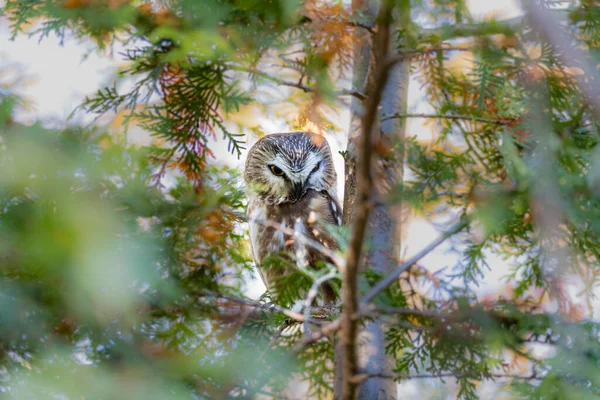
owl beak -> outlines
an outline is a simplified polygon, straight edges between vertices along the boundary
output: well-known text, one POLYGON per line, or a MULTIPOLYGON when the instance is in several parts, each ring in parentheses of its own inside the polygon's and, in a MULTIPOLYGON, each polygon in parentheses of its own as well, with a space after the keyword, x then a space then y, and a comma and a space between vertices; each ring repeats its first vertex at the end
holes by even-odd
POLYGON ((305 193, 306 191, 303 183, 301 182, 295 182, 293 186, 293 193, 292 191, 293 196, 293 200, 296 201, 300 200, 305 193))

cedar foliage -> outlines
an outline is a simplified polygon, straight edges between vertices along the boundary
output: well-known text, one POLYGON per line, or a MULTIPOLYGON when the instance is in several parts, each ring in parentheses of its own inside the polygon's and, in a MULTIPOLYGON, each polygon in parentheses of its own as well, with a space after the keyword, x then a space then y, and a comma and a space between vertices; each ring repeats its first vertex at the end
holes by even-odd
MULTIPOLYGON (((14 35, 30 34, 41 39, 53 34, 68 42, 74 36, 93 40, 101 52, 118 44, 126 49, 119 57, 126 64, 112 86, 101 88, 81 104, 80 110, 100 116, 121 116, 127 125, 137 123, 153 135, 153 144, 141 148, 130 145, 122 133, 108 133, 101 127, 48 130, 40 124, 25 126, 12 119, 20 101, 8 90, 0 92, 0 249, 1 266, 0 358, 3 391, 12 398, 154 398, 158 399, 279 397, 292 378, 308 382, 304 397, 325 398, 331 395, 333 347, 329 336, 299 348, 304 332, 277 304, 292 305, 299 285, 309 285, 319 275, 299 272, 298 279, 287 279, 273 299, 246 299, 242 285, 252 267, 242 215, 245 207, 239 172, 214 162, 215 139, 222 136, 234 156, 243 156, 245 135, 264 133, 239 116, 256 110, 300 128, 311 127, 336 133, 330 112, 344 108, 352 65, 352 29, 371 29, 364 18, 337 1, 171 0, 148 3, 119 0, 7 0, 1 10, 14 35)), ((397 33, 396 49, 412 58, 411 72, 425 93, 436 140, 425 143, 412 137, 393 145, 404 149, 407 180, 384 201, 402 201, 417 215, 437 223, 452 217, 466 220, 466 227, 450 239, 457 263, 449 266, 415 264, 373 301, 373 313, 384 315, 388 324, 386 351, 394 356, 397 381, 425 378, 443 382, 459 398, 478 398, 485 383, 496 382, 502 390, 524 398, 600 398, 598 326, 590 314, 600 273, 600 229, 598 124, 574 80, 577 69, 559 62, 554 49, 524 22, 514 29, 496 21, 475 23, 463 0, 412 1, 412 24, 397 33), (506 291, 483 295, 477 288, 489 273, 491 256, 506 259, 506 291)), ((568 30, 594 58, 600 32, 600 7, 590 0, 567 7, 568 30)), ((361 281, 364 292, 382 277, 367 271, 361 281)), ((336 313, 314 316, 319 326, 338 317, 336 313)), ((413 118, 402 114, 387 118, 413 118)))

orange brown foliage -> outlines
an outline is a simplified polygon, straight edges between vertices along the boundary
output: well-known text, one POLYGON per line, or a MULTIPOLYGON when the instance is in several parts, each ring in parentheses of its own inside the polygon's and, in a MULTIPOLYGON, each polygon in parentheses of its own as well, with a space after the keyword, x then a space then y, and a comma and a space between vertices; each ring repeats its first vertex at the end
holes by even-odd
POLYGON ((180 27, 182 23, 180 18, 174 13, 170 10, 164 6, 160 6, 153 7, 151 3, 145 3, 137 7, 138 11, 152 23, 153 27, 167 26, 174 27, 180 27))
POLYGON ((64 317, 53 330, 53 335, 70 336, 75 333, 78 326, 75 320, 69 317, 64 317))
MULTIPOLYGON (((160 178, 166 167, 173 169, 178 169, 184 174, 186 178, 194 183, 194 187, 199 191, 201 190, 201 184, 202 172, 206 166, 206 157, 214 157, 213 152, 206 147, 205 138, 198 135, 191 134, 192 130, 201 132, 208 137, 216 138, 216 134, 213 127, 209 124, 203 121, 197 120, 193 120, 185 110, 177 112, 169 110, 169 105, 176 102, 176 96, 181 96, 176 92, 186 78, 185 72, 181 66, 174 64, 166 64, 161 72, 160 83, 163 99, 167 107, 167 116, 171 117, 173 121, 173 127, 174 133, 180 133, 181 142, 173 144, 175 148, 182 148, 184 149, 173 162, 168 158, 161 160, 163 167, 159 175, 160 178), (192 120, 192 125, 188 122, 184 122, 192 120)), ((195 99, 187 97, 189 102, 193 103, 195 99)), ((197 99, 199 105, 203 99, 197 99)))
POLYGON ((129 0, 65 0, 62 4, 63 7, 68 9, 87 8, 91 6, 107 6, 111 9, 115 9, 122 5, 127 4, 131 1, 129 0))
POLYGON ((321 2, 323 1, 307 1, 304 6, 304 12, 311 20, 309 25, 312 38, 312 44, 316 50, 321 60, 329 67, 336 62, 340 70, 351 65, 353 52, 354 40, 353 29, 349 23, 352 14, 340 3, 321 2))
POLYGON ((217 244, 222 242, 225 238, 227 233, 233 229, 233 224, 232 220, 226 219, 222 210, 219 209, 208 214, 204 221, 198 228, 198 233, 202 239, 211 244, 217 244))
MULTIPOLYGON (((233 231, 235 224, 240 222, 239 217, 232 213, 222 209, 215 209, 207 214, 205 217, 195 229, 193 239, 195 243, 183 256, 191 265, 191 271, 200 269, 207 268, 208 263, 206 258, 208 253, 205 249, 215 246, 223 247, 227 245, 227 236, 233 231)), ((218 265, 214 267, 218 270, 218 265)))

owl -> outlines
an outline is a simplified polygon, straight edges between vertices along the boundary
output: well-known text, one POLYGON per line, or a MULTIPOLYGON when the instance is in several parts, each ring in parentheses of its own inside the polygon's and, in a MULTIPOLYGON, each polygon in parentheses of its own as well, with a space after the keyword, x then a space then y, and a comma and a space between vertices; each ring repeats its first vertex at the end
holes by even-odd
MULTIPOLYGON (((273 292, 277 279, 293 271, 287 269, 267 267, 264 263, 266 258, 273 255, 285 254, 298 267, 315 267, 319 261, 331 262, 322 253, 296 240, 294 236, 299 234, 332 250, 337 249, 338 245, 326 225, 341 225, 341 210, 337 197, 336 183, 337 177, 330 148, 325 138, 321 135, 305 132, 293 132, 267 135, 259 140, 249 151, 245 166, 244 178, 248 197, 248 216, 252 253, 260 275, 269 292, 273 292), (264 220, 274 223, 265 225, 264 220)), ((333 303, 336 298, 335 292, 331 286, 324 284, 319 297, 326 303, 333 303)))

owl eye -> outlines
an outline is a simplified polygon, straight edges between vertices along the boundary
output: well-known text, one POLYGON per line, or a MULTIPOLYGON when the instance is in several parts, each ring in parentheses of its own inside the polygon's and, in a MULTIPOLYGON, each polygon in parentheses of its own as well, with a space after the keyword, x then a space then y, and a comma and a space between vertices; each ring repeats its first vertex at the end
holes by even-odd
POLYGON ((285 174, 283 170, 282 170, 278 167, 274 165, 269 165, 269 167, 272 173, 277 176, 284 176, 285 174))
POLYGON ((320 164, 322 163, 318 162, 315 166, 312 171, 313 173, 317 171, 320 167, 320 164))

